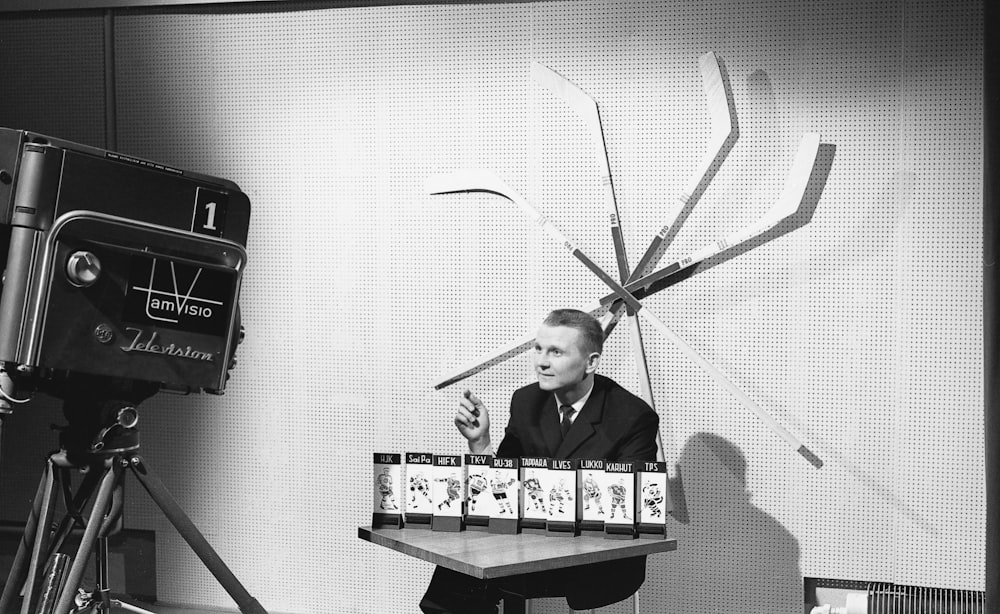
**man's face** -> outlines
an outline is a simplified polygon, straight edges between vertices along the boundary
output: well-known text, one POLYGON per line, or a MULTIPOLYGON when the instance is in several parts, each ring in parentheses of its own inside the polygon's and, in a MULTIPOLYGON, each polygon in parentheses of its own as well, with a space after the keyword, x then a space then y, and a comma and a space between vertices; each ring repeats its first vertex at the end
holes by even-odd
POLYGON ((549 326, 544 324, 539 328, 536 338, 534 360, 537 378, 542 389, 547 391, 560 392, 567 391, 582 385, 586 378, 596 370, 601 355, 595 352, 588 354, 584 348, 581 333, 577 329, 563 326, 549 326))

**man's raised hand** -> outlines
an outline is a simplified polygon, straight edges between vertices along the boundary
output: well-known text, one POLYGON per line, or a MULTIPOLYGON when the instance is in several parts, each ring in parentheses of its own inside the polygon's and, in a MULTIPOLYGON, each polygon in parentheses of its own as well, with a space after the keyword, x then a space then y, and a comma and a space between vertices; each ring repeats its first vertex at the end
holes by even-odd
POLYGON ((488 412, 482 401, 469 390, 465 390, 460 400, 459 407, 454 420, 456 426, 461 434, 468 440, 470 452, 475 453, 485 452, 491 445, 489 430, 489 419, 488 412))

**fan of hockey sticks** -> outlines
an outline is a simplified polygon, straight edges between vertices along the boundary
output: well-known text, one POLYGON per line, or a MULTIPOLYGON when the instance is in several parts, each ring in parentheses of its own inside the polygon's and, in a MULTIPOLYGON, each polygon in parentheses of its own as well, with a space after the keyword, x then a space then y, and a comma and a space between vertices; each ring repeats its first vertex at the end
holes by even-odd
MULTIPOLYGON (((804 201, 820 148, 820 135, 810 132, 803 136, 782 191, 774 204, 760 219, 661 268, 656 267, 687 216, 700 199, 738 138, 736 114, 730 85, 723 63, 713 52, 700 57, 699 63, 711 118, 711 139, 702 160, 691 175, 682 193, 671 202, 664 227, 654 238, 636 267, 631 269, 627 260, 601 120, 596 102, 578 87, 557 73, 537 62, 532 65, 532 77, 564 100, 586 124, 598 157, 603 200, 611 221, 610 227, 618 269, 618 280, 611 276, 579 249, 545 216, 492 172, 479 169, 469 169, 427 178, 426 189, 431 194, 470 192, 492 193, 512 202, 613 291, 585 310, 598 317, 609 335, 624 314, 629 322, 631 346, 637 364, 641 395, 655 409, 639 319, 645 321, 763 421, 772 430, 816 468, 822 467, 823 461, 800 441, 772 415, 758 404, 665 324, 640 300, 692 275, 700 263, 742 253, 750 240, 761 237, 796 213, 804 201)), ((520 339, 442 377, 433 387, 439 390, 523 353, 535 344, 532 336, 520 339)), ((658 434, 658 460, 663 460, 663 446, 658 434)))

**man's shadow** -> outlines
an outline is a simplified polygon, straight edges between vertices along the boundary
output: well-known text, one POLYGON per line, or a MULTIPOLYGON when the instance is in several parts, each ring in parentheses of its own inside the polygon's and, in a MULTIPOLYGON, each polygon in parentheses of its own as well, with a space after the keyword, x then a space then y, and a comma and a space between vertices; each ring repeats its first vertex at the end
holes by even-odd
POLYGON ((803 611, 803 581, 799 563, 800 554, 797 540, 775 519, 752 503, 752 494, 746 487, 747 463, 743 453, 729 441, 710 433, 699 433, 689 439, 682 450, 671 487, 674 510, 668 529, 669 537, 678 539, 678 550, 662 556, 650 557, 646 583, 641 591, 640 604, 670 604, 672 611, 773 613, 803 611))

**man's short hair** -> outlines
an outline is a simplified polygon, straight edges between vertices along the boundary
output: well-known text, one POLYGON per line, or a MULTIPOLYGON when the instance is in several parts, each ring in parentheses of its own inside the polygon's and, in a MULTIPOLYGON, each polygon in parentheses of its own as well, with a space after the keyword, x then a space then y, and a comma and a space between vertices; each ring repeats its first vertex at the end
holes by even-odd
POLYGON ((543 324, 551 327, 562 326, 573 328, 579 331, 584 344, 584 349, 587 354, 595 352, 603 353, 604 332, 600 322, 588 313, 574 309, 557 309, 550 312, 543 320, 543 324))

